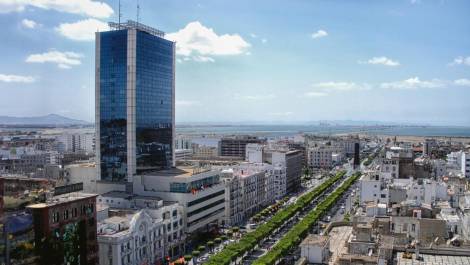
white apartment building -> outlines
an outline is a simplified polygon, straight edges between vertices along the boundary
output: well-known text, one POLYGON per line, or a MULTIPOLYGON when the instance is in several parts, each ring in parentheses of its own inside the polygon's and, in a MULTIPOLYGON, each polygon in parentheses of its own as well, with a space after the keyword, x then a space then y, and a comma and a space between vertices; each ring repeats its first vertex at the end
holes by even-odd
POLYGON ((470 178, 470 152, 464 152, 462 153, 461 164, 461 169, 462 175, 463 173, 466 178, 470 178))
POLYGON ((162 220, 153 218, 147 210, 144 209, 134 213, 127 214, 123 216, 116 216, 108 218, 99 223, 97 229, 97 236, 99 247, 99 264, 104 265, 121 265, 156 264, 164 260, 164 235, 163 230, 164 228, 162 220))
POLYGON ((452 168, 456 168, 461 169, 462 165, 462 156, 463 152, 461 151, 457 151, 459 152, 452 152, 448 154, 447 155, 447 165, 452 168))
POLYGON ((276 200, 280 200, 286 196, 287 194, 287 174, 286 167, 279 163, 274 165, 271 178, 274 182, 274 190, 273 192, 275 201, 276 200))
POLYGON ((175 149, 191 149, 192 145, 192 143, 191 139, 187 138, 183 136, 176 136, 174 142, 175 140, 175 149))
POLYGON ((132 195, 122 191, 111 191, 97 197, 98 204, 106 206, 116 212, 132 213, 140 209, 146 209, 147 213, 154 219, 154 222, 160 222, 163 227, 162 232, 163 236, 162 246, 164 255, 174 257, 182 254, 184 247, 186 237, 185 234, 185 229, 184 210, 182 206, 175 202, 165 202, 159 197, 132 195))
POLYGON ((166 201, 174 201, 178 202, 183 206, 185 223, 187 229, 186 231, 190 233, 200 230, 208 230, 211 225, 222 223, 225 209, 225 186, 221 179, 221 172, 205 168, 195 167, 178 167, 171 169, 158 171, 142 175, 136 175, 133 179, 133 193, 143 196, 156 196, 161 198, 166 201))
POLYGON ((230 225, 234 225, 246 220, 260 211, 268 205, 272 204, 275 200, 275 186, 274 181, 273 166, 263 163, 243 163, 239 165, 222 171, 226 190, 225 223, 230 225))
POLYGON ((57 141, 62 144, 61 152, 85 152, 90 153, 94 152, 95 140, 95 135, 92 133, 88 133, 74 134, 66 133, 61 135, 56 138, 57 141))
MULTIPOLYGON (((273 175, 275 199, 282 199, 289 192, 293 192, 300 186, 301 166, 301 158, 302 154, 298 151, 279 150, 273 149, 267 149, 267 147, 261 144, 247 144, 246 149, 246 161, 253 163, 262 163, 267 162, 274 166, 272 173, 273 175)), ((275 146, 271 144, 270 148, 274 148, 275 146)), ((276 147, 280 149, 280 146, 276 147)))
POLYGON ((461 233, 460 233, 466 240, 470 240, 470 194, 465 195, 467 196, 462 196, 459 201, 459 205, 458 210, 459 208, 458 214, 461 220, 461 233))
POLYGON ((437 182, 433 180, 425 179, 421 180, 417 180, 411 181, 411 183, 406 187, 407 191, 407 200, 413 200, 419 203, 433 204, 437 201, 444 201, 448 200, 447 188, 447 184, 441 182, 437 182))
POLYGON ((244 221, 243 210, 243 202, 242 191, 240 186, 240 182, 233 174, 233 169, 231 168, 221 170, 222 180, 225 186, 225 206, 224 221, 224 225, 231 226, 235 226, 239 224, 244 221))
POLYGON ((314 147, 311 147, 308 151, 308 165, 313 168, 331 168, 333 165, 333 154, 341 153, 341 152, 340 148, 331 146, 318 146, 314 147))
POLYGON ((385 185, 378 172, 370 171, 364 173, 359 180, 360 192, 360 196, 359 198, 361 206, 369 202, 380 203, 387 203, 388 199, 388 193, 385 189, 385 185))
POLYGON ((253 163, 263 163, 263 157, 264 145, 260 144, 252 143, 250 143, 246 145, 246 150, 245 161, 247 161, 253 163))
POLYGON ((191 149, 175 149, 175 160, 178 161, 182 161, 191 159, 193 154, 191 149))

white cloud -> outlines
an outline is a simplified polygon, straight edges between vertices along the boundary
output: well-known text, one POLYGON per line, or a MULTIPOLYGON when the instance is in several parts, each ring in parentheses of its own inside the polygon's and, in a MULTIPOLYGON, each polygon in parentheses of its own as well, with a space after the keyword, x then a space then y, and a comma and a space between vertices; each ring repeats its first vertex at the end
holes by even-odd
POLYGON ((268 42, 269 41, 265 38, 264 38, 261 40, 263 44, 268 42))
POLYGON ((35 80, 36 79, 31 76, 14 75, 0 74, 0 82, 13 83, 13 82, 24 83, 31 83, 35 81, 35 80))
POLYGON ((176 101, 175 100, 176 106, 183 107, 193 106, 200 105, 200 102, 196 101, 182 100, 177 100, 176 101))
POLYGON ((370 85, 365 83, 363 84, 357 84, 353 82, 323 82, 321 83, 316 83, 312 85, 315 88, 320 89, 324 91, 343 91, 362 90, 368 90, 372 87, 370 85))
POLYGON ((465 79, 460 79, 454 80, 454 82, 453 83, 458 86, 470 86, 470 79, 467 79, 463 78, 465 79))
POLYGON ((215 60, 213 58, 205 56, 197 55, 199 56, 193 56, 192 59, 197 62, 215 62, 215 60))
POLYGON ((0 0, 0 13, 19 12, 24 11, 27 6, 39 8, 47 10, 56 10, 56 11, 83 15, 91 17, 102 18, 106 18, 110 17, 113 13, 113 9, 107 4, 103 2, 90 0, 0 0))
POLYGON ((189 23, 182 29, 174 33, 166 34, 167 38, 173 41, 176 41, 176 50, 177 54, 185 56, 198 55, 212 56, 223 55, 237 55, 245 53, 250 46, 250 44, 243 39, 239 34, 229 34, 217 35, 213 29, 205 27, 199 21, 189 23))
POLYGON ((455 58, 449 65, 453 66, 456 65, 466 65, 470 66, 470 56, 467 57, 459 56, 455 58))
POLYGON ((56 63, 59 68, 68 69, 74 66, 81 64, 81 59, 82 55, 77 53, 71 52, 62 52, 53 50, 48 52, 40 54, 32 54, 27 57, 26 62, 31 63, 56 63))
POLYGON ((27 19, 23 19, 21 22, 22 26, 29 29, 33 29, 37 27, 38 25, 39 24, 35 22, 35 21, 27 19))
POLYGON ((441 87, 445 85, 445 82, 442 81, 438 79, 433 79, 428 81, 424 80, 421 80, 417 77, 413 77, 408 79, 400 81, 385 83, 380 84, 381 89, 382 88, 389 89, 409 89, 430 88, 436 88, 441 87))
POLYGON ((401 64, 397 61, 394 61, 391 59, 384 56, 380 56, 382 57, 374 57, 366 61, 359 61, 359 63, 364 64, 371 64, 376 65, 378 64, 388 66, 398 66, 401 64))
POLYGON ((328 95, 328 93, 324 92, 313 91, 305 93, 305 96, 310 97, 323 97, 328 95))
POLYGON ((250 33, 250 37, 255 38, 259 37, 256 35, 257 34, 252 33, 250 33))
POLYGON ((61 34, 66 37, 73 40, 84 41, 93 41, 95 38, 95 32, 100 31, 104 31, 109 30, 108 24, 96 19, 90 18, 71 23, 63 23, 54 29, 61 34))
POLYGON ((313 39, 322 38, 328 36, 328 33, 324 30, 319 30, 316 32, 311 34, 311 36, 313 39))

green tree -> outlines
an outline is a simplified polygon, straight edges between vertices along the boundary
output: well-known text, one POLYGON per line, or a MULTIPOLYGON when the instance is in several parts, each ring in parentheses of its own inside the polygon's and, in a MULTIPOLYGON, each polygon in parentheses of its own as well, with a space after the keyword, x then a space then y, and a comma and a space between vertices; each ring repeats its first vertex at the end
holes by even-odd
POLYGON ((186 255, 185 254, 184 259, 186 263, 186 264, 190 263, 188 262, 192 260, 192 255, 188 255, 190 254, 186 255))

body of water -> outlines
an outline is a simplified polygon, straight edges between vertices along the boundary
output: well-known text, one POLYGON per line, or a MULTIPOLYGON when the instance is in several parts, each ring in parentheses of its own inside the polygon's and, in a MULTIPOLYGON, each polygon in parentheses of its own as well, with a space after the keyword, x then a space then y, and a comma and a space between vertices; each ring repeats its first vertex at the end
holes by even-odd
POLYGON ((196 126, 183 125, 175 127, 177 134, 192 135, 206 135, 206 137, 225 135, 239 135, 246 134, 270 137, 288 137, 300 133, 309 133, 323 135, 329 135, 349 133, 357 133, 375 135, 419 136, 436 136, 459 137, 470 137, 470 127, 431 126, 357 126, 337 125, 331 126, 309 125, 245 125, 239 126, 225 125, 216 126, 212 125, 202 126, 196 126))

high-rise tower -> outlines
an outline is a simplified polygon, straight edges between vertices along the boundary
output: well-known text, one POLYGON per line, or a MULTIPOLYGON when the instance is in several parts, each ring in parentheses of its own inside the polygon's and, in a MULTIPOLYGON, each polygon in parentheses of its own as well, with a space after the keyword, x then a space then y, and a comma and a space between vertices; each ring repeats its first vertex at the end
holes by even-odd
POLYGON ((132 182, 132 175, 174 166, 174 152, 173 143, 175 120, 175 43, 164 38, 164 33, 148 26, 130 20, 124 23, 109 23, 110 31, 96 33, 95 76, 95 94, 96 146, 98 175, 101 180, 117 182, 132 182))

